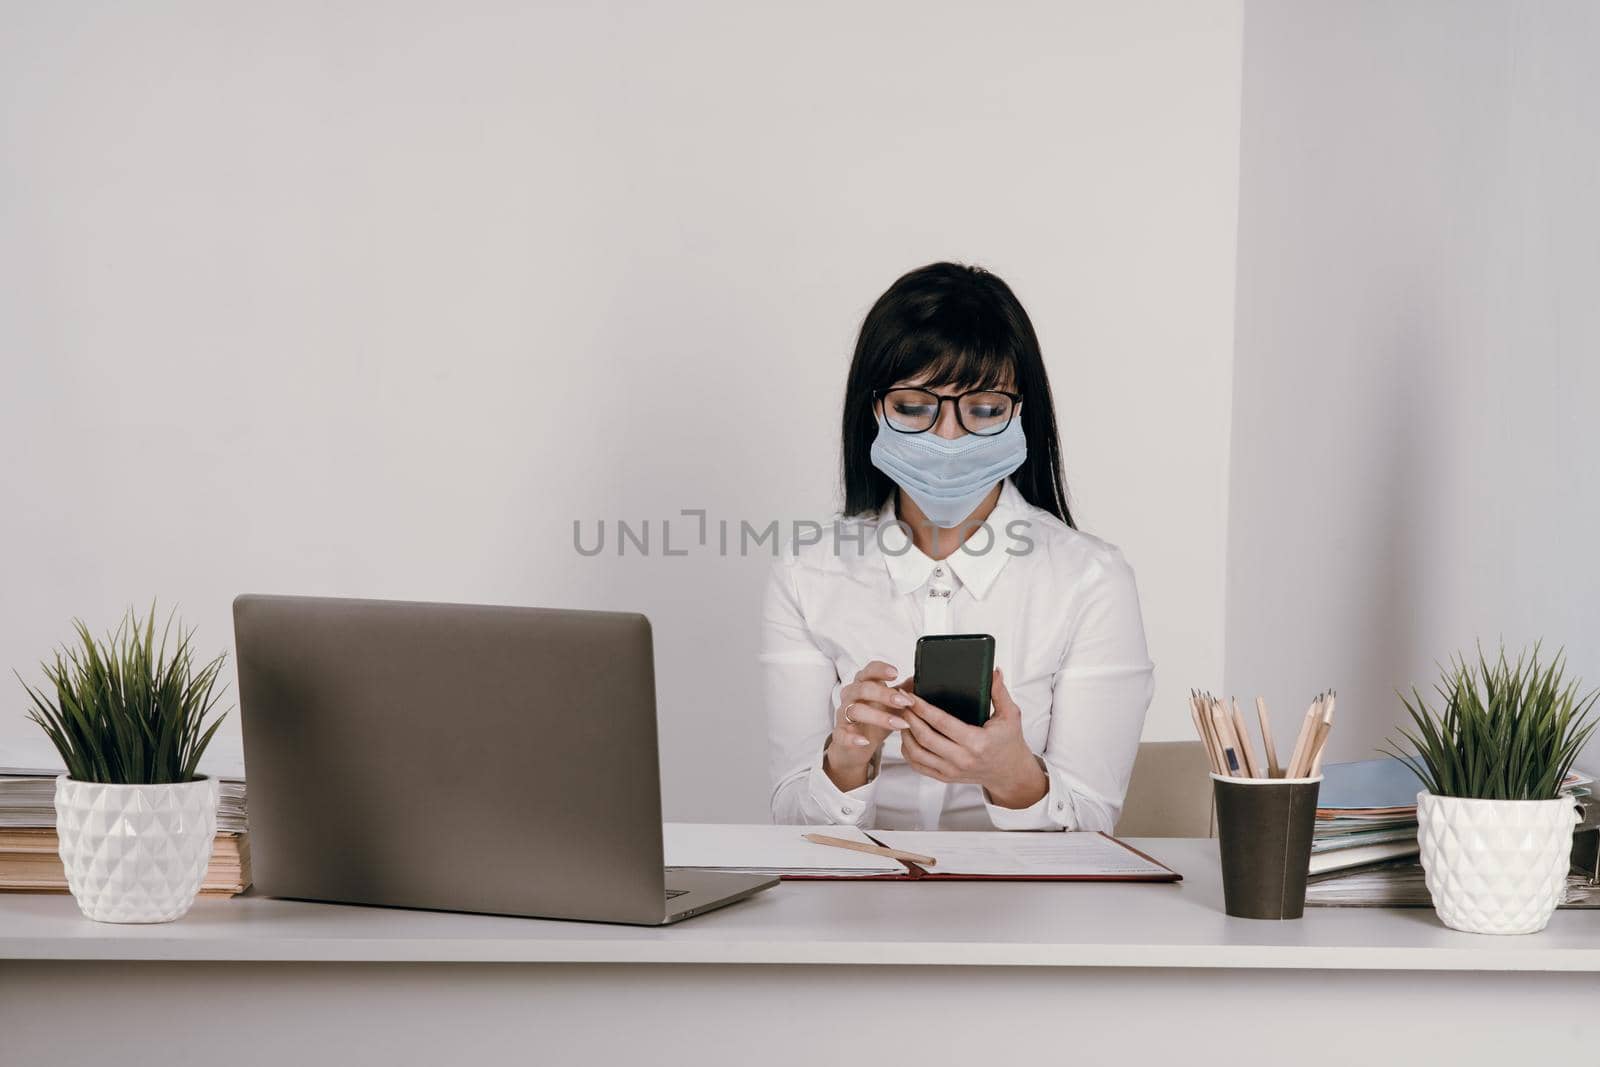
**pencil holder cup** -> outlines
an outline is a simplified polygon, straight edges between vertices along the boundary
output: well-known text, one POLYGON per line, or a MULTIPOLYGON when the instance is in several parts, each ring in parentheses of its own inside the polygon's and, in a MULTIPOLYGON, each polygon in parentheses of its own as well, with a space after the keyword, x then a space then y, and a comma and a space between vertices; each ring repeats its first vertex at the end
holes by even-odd
POLYGON ((1303 914, 1311 845, 1321 778, 1231 778, 1213 773, 1225 911, 1228 916, 1256 919, 1299 919, 1303 914))

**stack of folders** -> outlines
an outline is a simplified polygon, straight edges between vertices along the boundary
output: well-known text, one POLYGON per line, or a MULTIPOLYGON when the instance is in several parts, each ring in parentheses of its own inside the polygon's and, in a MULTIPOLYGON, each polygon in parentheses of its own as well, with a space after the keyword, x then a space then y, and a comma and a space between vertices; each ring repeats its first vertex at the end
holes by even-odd
MULTIPOLYGON (((1341 872, 1335 876, 1308 882, 1305 904, 1309 906, 1334 907, 1430 907, 1433 902, 1426 885, 1424 868, 1416 858, 1412 858, 1341 872)), ((1577 871, 1568 875, 1564 899, 1558 906, 1563 908, 1600 909, 1600 886, 1577 871)))
MULTIPOLYGON (((0 767, 0 892, 65 892, 68 888, 64 868, 58 854, 54 802, 55 778, 62 770, 48 766, 48 760, 37 760, 0 767)), ((219 788, 218 830, 201 895, 226 897, 241 893, 251 883, 250 858, 246 819, 245 785, 241 768, 230 767, 218 772, 219 788)))
MULTIPOLYGON (((1380 759, 1325 766, 1313 839, 1306 904, 1322 906, 1431 906, 1418 853, 1415 794, 1422 788, 1414 775, 1397 759, 1380 759)), ((1589 800, 1593 778, 1576 772, 1567 777, 1562 791, 1579 798, 1583 822, 1600 826, 1600 805, 1589 800)), ((1600 907, 1600 888, 1576 873, 1569 881, 1565 907, 1600 907)))
POLYGON ((1319 793, 1309 873, 1313 877, 1413 855, 1418 853, 1416 796, 1421 787, 1416 777, 1404 763, 1390 756, 1371 760, 1324 765, 1319 793))

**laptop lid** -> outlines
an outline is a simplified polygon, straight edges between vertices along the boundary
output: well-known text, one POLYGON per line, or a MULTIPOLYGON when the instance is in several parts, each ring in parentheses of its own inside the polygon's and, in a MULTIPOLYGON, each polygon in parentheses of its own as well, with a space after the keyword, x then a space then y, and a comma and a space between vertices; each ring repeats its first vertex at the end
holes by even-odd
POLYGON ((659 922, 665 909, 652 645, 649 621, 640 614, 243 594, 233 602, 254 883, 268 895, 366 904, 628 922, 659 922))

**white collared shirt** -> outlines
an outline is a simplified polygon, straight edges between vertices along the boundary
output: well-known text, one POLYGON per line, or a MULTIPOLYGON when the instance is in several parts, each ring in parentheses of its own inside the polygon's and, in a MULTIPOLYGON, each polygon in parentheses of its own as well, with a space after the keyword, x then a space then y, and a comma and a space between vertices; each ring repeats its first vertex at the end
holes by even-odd
POLYGON ((792 550, 773 563, 766 591, 762 643, 774 822, 910 829, 1078 829, 1111 831, 1120 812, 1154 684, 1133 574, 1119 550, 1028 504, 1008 478, 988 523, 945 561, 933 561, 912 545, 889 500, 876 516, 839 520, 815 543, 792 550), (821 766, 843 688, 869 660, 883 660, 898 668, 897 682, 912 672, 917 638, 943 633, 988 633, 996 638, 996 664, 1022 713, 1024 739, 1048 771, 1048 794, 1028 809, 994 806, 978 785, 948 785, 917 773, 902 757, 897 733, 885 742, 878 772, 865 785, 847 792, 836 787, 821 766))

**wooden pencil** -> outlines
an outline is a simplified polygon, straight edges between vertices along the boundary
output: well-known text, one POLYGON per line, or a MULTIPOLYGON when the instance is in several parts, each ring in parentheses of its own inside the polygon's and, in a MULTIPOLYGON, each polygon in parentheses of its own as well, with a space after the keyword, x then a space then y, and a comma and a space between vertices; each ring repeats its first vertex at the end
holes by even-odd
POLYGON ((1298 777, 1313 777, 1316 773, 1315 762, 1320 756, 1322 747, 1325 743, 1331 724, 1320 717, 1314 724, 1311 738, 1308 744, 1306 752, 1303 758, 1304 767, 1298 777))
POLYGON ((1316 722, 1320 719, 1321 709, 1321 694, 1318 694, 1304 716, 1288 766, 1287 777, 1302 777, 1302 761, 1316 722))
POLYGON ((1270 719, 1264 698, 1257 696, 1256 701, 1256 708, 1267 764, 1269 777, 1282 777, 1282 769, 1278 762, 1277 756, 1270 725, 1270 719))
POLYGON ((1232 736, 1233 732, 1230 719, 1219 701, 1213 698, 1210 709, 1211 719, 1221 745, 1221 753, 1224 758, 1225 774, 1234 777, 1245 777, 1243 764, 1239 757, 1237 741, 1232 736))
POLYGON ((1316 744, 1310 760, 1309 773, 1313 777, 1320 775, 1322 766, 1322 753, 1329 733, 1333 724, 1334 712, 1337 697, 1335 691, 1330 690, 1325 705, 1321 720, 1324 728, 1316 744))
POLYGON ((1199 696, 1199 712, 1215 757, 1218 773, 1226 775, 1231 773, 1227 767, 1224 738, 1218 734, 1211 712, 1211 696, 1207 693, 1199 696))
POLYGON ((924 867, 934 866, 937 862, 935 858, 922 855, 815 833, 806 833, 801 835, 805 839, 817 844, 840 848, 912 862, 924 867))
POLYGON ((1245 767, 1250 777, 1264 777, 1262 766, 1256 759, 1247 728, 1236 698, 1231 698, 1231 724, 1238 742, 1245 767))
POLYGON ((1198 694, 1191 690, 1190 707, 1192 720, 1206 751, 1213 772, 1223 773, 1223 769, 1217 757, 1216 748, 1209 731, 1205 726, 1200 711, 1200 703, 1198 694))

